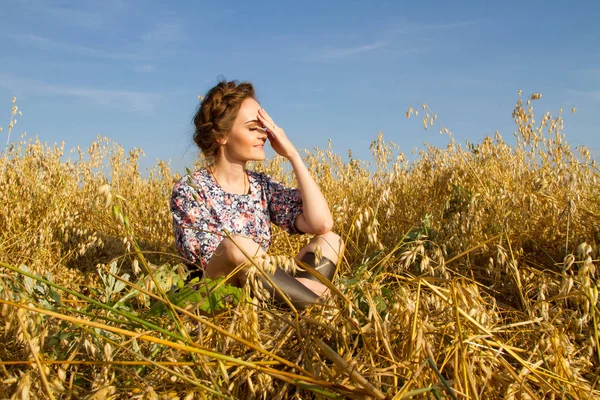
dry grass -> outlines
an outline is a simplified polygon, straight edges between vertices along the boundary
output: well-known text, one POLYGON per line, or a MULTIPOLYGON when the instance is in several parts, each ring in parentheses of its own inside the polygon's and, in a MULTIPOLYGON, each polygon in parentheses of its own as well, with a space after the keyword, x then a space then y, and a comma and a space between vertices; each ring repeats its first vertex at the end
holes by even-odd
MULTIPOLYGON (((119 145, 101 137, 87 149, 64 155, 62 146, 22 140, 5 149, 0 160, 0 298, 2 313, 0 319, 0 396, 18 398, 181 398, 370 398, 591 399, 600 397, 599 313, 597 260, 600 225, 599 170, 586 148, 571 149, 562 133, 562 118, 546 114, 536 123, 530 102, 540 97, 536 94, 515 106, 516 145, 510 146, 497 134, 476 144, 458 145, 426 104, 419 110, 410 109, 406 116, 420 118, 427 129, 439 126, 451 139, 446 149, 428 147, 411 163, 380 135, 372 144, 373 162, 346 161, 328 149, 307 153, 305 159, 333 208, 336 231, 344 237, 347 247, 332 299, 301 314, 266 308, 244 290, 238 303, 229 300, 240 292, 230 291, 218 313, 202 312, 196 302, 169 302, 156 313, 157 307, 185 274, 173 247, 168 202, 175 177, 162 161, 143 179, 137 170, 141 149, 126 154, 119 145)), ((277 232, 272 250, 274 255, 293 255, 307 239, 277 232)), ((289 169, 280 157, 254 167, 290 184, 289 169)), ((229 291, 219 282, 211 293, 216 296, 229 291)))

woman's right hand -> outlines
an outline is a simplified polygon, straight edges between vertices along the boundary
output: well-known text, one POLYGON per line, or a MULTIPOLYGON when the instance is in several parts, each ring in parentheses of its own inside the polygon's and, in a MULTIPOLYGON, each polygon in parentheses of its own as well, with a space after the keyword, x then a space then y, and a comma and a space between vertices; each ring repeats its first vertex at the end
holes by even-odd
POLYGON ((258 121, 267 129, 269 141, 275 152, 289 160, 299 155, 299 154, 295 147, 288 138, 282 128, 278 127, 273 121, 272 119, 265 110, 261 108, 258 112, 258 121))

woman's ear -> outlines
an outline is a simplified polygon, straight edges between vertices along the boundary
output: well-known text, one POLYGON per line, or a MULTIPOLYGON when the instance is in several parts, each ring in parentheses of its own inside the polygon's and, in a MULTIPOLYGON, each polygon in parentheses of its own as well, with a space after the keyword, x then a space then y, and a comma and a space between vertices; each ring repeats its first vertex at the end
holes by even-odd
POLYGON ((222 146, 226 144, 227 142, 227 138, 225 137, 220 137, 222 138, 217 138, 216 141, 219 146, 222 146))

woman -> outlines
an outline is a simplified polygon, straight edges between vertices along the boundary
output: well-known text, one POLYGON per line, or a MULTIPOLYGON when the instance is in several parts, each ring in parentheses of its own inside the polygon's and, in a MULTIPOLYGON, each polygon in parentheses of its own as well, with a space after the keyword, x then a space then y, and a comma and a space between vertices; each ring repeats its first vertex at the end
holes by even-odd
MULTIPOLYGON (((204 98, 194 119, 195 131, 194 140, 211 165, 182 178, 173 189, 171 205, 176 243, 180 254, 192 263, 199 265, 206 275, 212 279, 228 275, 250 258, 261 260, 265 256, 271 242, 271 222, 291 233, 315 234, 314 238, 297 255, 296 259, 315 268, 331 281, 343 247, 340 237, 331 232, 333 220, 326 200, 304 164, 298 152, 286 135, 254 98, 254 90, 252 84, 222 81, 210 90, 204 98), (275 151, 291 163, 298 185, 297 189, 286 188, 266 174, 245 170, 248 161, 265 160, 264 146, 267 140, 275 151), (318 247, 323 257, 315 256, 318 247)), ((328 288, 307 271, 300 271, 294 277, 278 267, 268 280, 261 275, 261 282, 279 303, 287 304, 269 282, 273 282, 289 299, 295 308, 302 309, 317 300, 328 288)), ((241 287, 246 281, 245 269, 239 269, 230 282, 241 287)))

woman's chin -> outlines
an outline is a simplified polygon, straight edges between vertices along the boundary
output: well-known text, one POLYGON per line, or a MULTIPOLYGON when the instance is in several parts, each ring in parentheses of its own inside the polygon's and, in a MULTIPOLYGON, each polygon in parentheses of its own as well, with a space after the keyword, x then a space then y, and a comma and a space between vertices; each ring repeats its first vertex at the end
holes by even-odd
POLYGON ((253 157, 248 160, 250 161, 262 161, 266 159, 266 155, 263 151, 262 155, 258 154, 253 156, 253 157))

